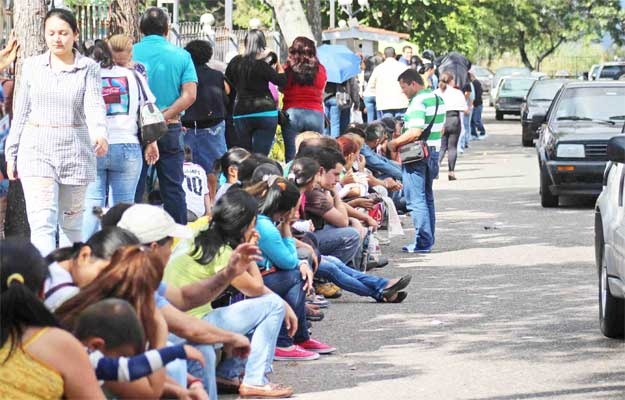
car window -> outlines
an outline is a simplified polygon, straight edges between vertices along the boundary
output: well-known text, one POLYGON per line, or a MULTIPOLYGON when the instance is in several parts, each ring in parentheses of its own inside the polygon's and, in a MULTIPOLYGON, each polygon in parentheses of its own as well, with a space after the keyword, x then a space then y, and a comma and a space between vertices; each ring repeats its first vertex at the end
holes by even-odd
POLYGON ((552 81, 546 80, 544 81, 538 81, 534 86, 528 95, 528 100, 533 101, 551 101, 555 96, 557 92, 564 83, 560 81, 552 81))
POLYGON ((521 91, 525 90, 525 91, 529 90, 534 81, 530 79, 510 79, 505 81, 502 85, 502 91, 521 91))
POLYGON ((599 78, 604 79, 618 79, 622 76, 621 75, 625 74, 625 65, 605 65, 601 70, 601 72, 599 78))
POLYGON ((553 120, 557 123, 578 123, 586 121, 603 123, 607 125, 612 125, 620 128, 625 120, 625 87, 580 87, 576 88, 568 88, 562 95, 555 111, 553 120))

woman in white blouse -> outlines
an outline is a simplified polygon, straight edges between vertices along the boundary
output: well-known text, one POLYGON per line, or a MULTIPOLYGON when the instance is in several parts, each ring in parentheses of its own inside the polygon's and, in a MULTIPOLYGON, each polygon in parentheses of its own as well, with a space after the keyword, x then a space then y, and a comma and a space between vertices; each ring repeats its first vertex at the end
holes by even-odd
POLYGON ((441 164, 445 154, 448 150, 448 180, 456 180, 454 171, 457 158, 457 147, 462 128, 461 121, 461 113, 467 113, 467 104, 464 94, 458 89, 454 87, 454 78, 452 74, 448 72, 441 73, 439 81, 439 88, 435 90, 436 94, 443 98, 446 110, 447 110, 443 136, 441 140, 440 162, 441 164))
POLYGON ((44 256, 56 248, 56 233, 58 226, 60 246, 65 246, 80 241, 86 188, 96 178, 96 156, 104 156, 108 150, 105 107, 102 95, 100 65, 79 54, 74 47, 79 35, 76 19, 70 11, 63 9, 50 10, 44 20, 44 32, 48 51, 41 55, 28 58, 24 62, 20 84, 15 101, 13 123, 5 145, 9 179, 20 178, 23 186, 32 242, 44 256))

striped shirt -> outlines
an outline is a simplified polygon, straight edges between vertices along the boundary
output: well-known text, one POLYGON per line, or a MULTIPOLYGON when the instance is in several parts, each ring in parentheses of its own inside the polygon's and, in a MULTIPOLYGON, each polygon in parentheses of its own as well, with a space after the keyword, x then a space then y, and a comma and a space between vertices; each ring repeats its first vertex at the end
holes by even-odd
POLYGON ((430 134, 427 140, 428 145, 436 147, 437 151, 441 147, 441 136, 443 127, 445 122, 446 112, 445 106, 443 100, 437 96, 429 89, 423 89, 411 99, 404 117, 404 133, 413 128, 425 130, 433 119, 434 121, 430 134), (438 111, 436 111, 436 97, 438 97, 438 111))

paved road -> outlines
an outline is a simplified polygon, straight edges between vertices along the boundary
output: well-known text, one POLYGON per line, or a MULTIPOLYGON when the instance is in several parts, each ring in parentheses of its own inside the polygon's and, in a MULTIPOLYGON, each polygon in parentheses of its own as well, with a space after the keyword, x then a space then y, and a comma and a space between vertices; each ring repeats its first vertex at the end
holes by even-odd
POLYGON ((495 122, 491 108, 485 115, 489 135, 486 141, 472 142, 470 151, 460 158, 457 168, 458 182, 448 182, 445 168, 436 184, 438 217, 436 251, 429 255, 407 256, 400 253, 401 246, 410 239, 400 240, 382 250, 391 257, 391 265, 378 273, 387 276, 413 275, 409 298, 401 305, 380 304, 348 294, 333 302, 324 321, 314 325, 314 336, 336 346, 339 353, 312 362, 294 363, 275 362, 274 381, 294 385, 300 399, 322 400, 343 399, 459 399, 492 400, 532 399, 623 399, 625 395, 624 342, 603 338, 597 327, 596 280, 593 258, 593 200, 573 201, 558 209, 541 209, 538 196, 538 171, 534 149, 521 148, 519 118, 495 122))

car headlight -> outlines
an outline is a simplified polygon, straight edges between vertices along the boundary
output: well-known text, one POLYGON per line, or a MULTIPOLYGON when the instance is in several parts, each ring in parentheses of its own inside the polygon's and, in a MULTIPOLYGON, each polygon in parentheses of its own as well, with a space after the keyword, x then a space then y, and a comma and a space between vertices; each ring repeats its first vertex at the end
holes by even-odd
POLYGON ((559 144, 557 147, 556 157, 561 158, 584 158, 585 154, 584 145, 580 144, 559 144))

